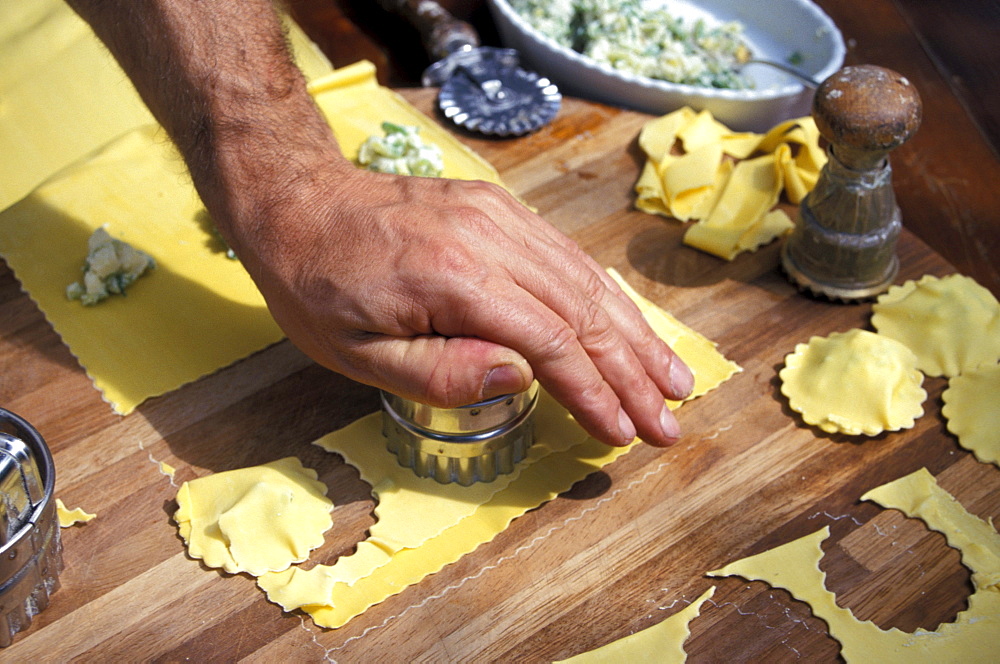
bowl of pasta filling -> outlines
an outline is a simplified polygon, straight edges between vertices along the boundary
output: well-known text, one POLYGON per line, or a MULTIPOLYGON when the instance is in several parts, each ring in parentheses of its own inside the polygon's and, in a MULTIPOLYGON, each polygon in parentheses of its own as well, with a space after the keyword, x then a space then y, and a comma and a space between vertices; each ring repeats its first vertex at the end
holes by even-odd
POLYGON ((810 111, 813 89, 809 81, 820 82, 842 67, 846 48, 836 23, 810 0, 770 0, 764 3, 739 0, 487 0, 503 45, 519 52, 523 65, 552 79, 564 94, 654 114, 665 114, 683 106, 708 110, 719 120, 737 130, 763 131, 784 119, 806 115, 810 111))

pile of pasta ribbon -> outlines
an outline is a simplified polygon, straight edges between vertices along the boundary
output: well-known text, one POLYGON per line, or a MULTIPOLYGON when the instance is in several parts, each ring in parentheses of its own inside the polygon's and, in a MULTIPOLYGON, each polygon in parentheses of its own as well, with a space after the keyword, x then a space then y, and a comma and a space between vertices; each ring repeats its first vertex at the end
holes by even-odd
POLYGON ((692 223, 684 233, 685 244, 728 260, 745 251, 752 251, 788 232, 795 224, 784 211, 776 207, 783 190, 789 202, 797 205, 815 185, 827 157, 819 142, 819 132, 811 116, 781 122, 765 134, 733 131, 715 119, 710 112, 683 108, 646 123, 640 134, 638 143, 648 159, 634 188, 637 194, 636 207, 642 211, 692 223))

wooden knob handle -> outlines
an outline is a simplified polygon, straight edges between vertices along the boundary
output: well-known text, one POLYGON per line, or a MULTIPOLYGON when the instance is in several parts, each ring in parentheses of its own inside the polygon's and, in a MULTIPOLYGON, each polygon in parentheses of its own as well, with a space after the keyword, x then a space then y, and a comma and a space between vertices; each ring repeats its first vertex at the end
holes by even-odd
POLYGON ((848 167, 861 170, 877 167, 889 152, 905 142, 915 133, 922 119, 922 103, 914 85, 899 73, 874 65, 844 67, 824 81, 816 91, 813 104, 813 115, 820 133, 831 143, 834 154, 848 167))
POLYGON ((476 47, 480 45, 479 35, 473 26, 455 17, 435 0, 378 0, 379 4, 385 9, 402 17, 419 31, 426 50, 434 61, 442 59, 465 46, 476 47))

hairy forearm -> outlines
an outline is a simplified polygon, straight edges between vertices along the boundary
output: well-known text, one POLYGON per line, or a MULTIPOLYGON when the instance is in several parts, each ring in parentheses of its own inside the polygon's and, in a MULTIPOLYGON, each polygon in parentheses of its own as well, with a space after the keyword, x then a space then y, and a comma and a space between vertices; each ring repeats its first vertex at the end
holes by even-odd
POLYGON ((270 0, 66 0, 88 22, 123 67, 147 105, 177 145, 188 166, 197 190, 227 238, 237 245, 262 241, 260 229, 251 228, 264 216, 259 211, 280 204, 282 185, 297 177, 307 177, 314 161, 340 158, 334 138, 309 97, 303 77, 290 58, 282 27, 270 0))

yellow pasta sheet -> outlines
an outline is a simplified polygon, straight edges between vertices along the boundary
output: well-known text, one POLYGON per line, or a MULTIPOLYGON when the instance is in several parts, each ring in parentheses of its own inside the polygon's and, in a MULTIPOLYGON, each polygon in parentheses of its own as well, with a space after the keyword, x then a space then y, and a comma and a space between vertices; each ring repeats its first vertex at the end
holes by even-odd
POLYGON ((868 492, 862 497, 924 521, 928 527, 944 534, 949 545, 960 551, 963 563, 972 571, 973 594, 968 598, 968 608, 958 614, 954 622, 941 625, 934 632, 920 629, 910 634, 894 628, 885 631, 870 621, 860 621, 837 603, 835 595, 825 587, 825 575, 819 564, 823 556, 822 543, 829 535, 828 527, 763 553, 730 564, 708 574, 715 577, 737 575, 748 580, 759 580, 788 591, 796 598, 809 604, 814 615, 825 621, 831 634, 841 645, 841 654, 847 662, 872 662, 910 664, 949 662, 997 662, 997 646, 1000 640, 1000 537, 991 523, 967 512, 960 503, 938 485, 935 479, 925 468, 868 492))
MULTIPOLYGON (((0 174, 0 211, 23 197, 52 173, 88 155, 131 129, 154 122, 152 116, 109 52, 64 0, 0 1, 0 174)), ((298 65, 309 80, 329 73, 331 68, 327 60, 297 25, 288 21, 288 37, 298 65)))
MULTIPOLYGON (((60 171, 0 215, 0 251, 22 284, 116 412, 126 414, 148 398, 160 395, 222 368, 283 338, 251 279, 237 261, 227 258, 179 157, 160 128, 147 124, 130 130, 89 157, 60 171), (90 233, 102 225, 113 236, 151 255, 158 266, 131 286, 126 297, 112 297, 91 308, 66 299, 65 287, 80 278, 90 233)), ((379 133, 382 119, 421 127, 422 134, 443 149, 447 176, 500 182, 496 170, 396 94, 376 84, 374 65, 362 62, 317 79, 311 88, 350 157, 369 133, 379 133)))
POLYGON ((239 262, 228 258, 209 227, 203 208, 183 172, 183 166, 164 135, 154 124, 127 133, 90 159, 66 169, 0 216, 0 251, 28 293, 116 411, 126 415, 146 398, 168 392, 281 339, 282 333, 271 317, 260 294, 239 262), (158 267, 131 286, 125 297, 112 297, 91 308, 66 298, 65 287, 80 278, 89 235, 99 226, 105 226, 110 234, 153 256, 158 267))
MULTIPOLYGON (((288 610, 303 608, 322 627, 339 627, 358 614, 462 557, 504 530, 513 519, 566 491, 576 482, 627 452, 631 447, 610 447, 588 437, 562 407, 542 392, 536 413, 536 443, 514 473, 495 482, 471 487, 443 485, 400 467, 394 456, 386 452, 378 413, 368 416, 317 441, 317 445, 346 458, 372 486, 379 502, 369 539, 360 543, 354 555, 340 559, 333 565, 318 565, 309 570, 298 568, 258 577, 258 583, 270 599, 288 610)), ((709 392, 741 369, 723 357, 710 342, 628 287, 616 272, 610 271, 637 303, 658 335, 672 345, 696 376, 693 398, 709 392)))

